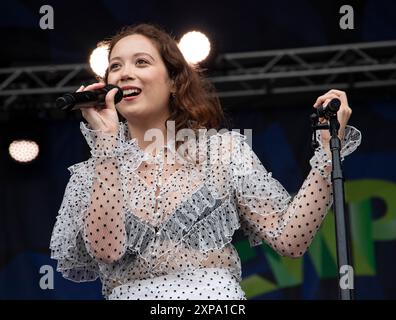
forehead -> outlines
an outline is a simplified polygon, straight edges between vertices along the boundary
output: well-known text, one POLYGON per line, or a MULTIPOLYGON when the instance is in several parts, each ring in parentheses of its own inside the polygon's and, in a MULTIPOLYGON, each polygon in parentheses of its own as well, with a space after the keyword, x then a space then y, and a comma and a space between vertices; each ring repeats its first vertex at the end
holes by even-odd
POLYGON ((117 42, 112 51, 110 58, 114 56, 132 55, 138 52, 145 52, 151 54, 155 58, 159 58, 159 53, 156 47, 149 38, 138 34, 133 34, 135 35, 130 35, 123 38, 117 42))

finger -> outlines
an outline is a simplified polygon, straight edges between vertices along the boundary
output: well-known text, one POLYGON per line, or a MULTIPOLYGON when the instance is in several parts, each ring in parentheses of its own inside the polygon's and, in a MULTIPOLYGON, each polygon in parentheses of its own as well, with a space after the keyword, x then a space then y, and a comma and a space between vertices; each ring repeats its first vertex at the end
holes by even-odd
POLYGON ((340 100, 343 106, 344 105, 348 105, 348 101, 347 97, 346 92, 340 90, 334 89, 333 89, 328 92, 330 92, 337 95, 340 100))
MULTIPOLYGON (((328 119, 324 118, 325 117, 320 117, 319 120, 320 123, 324 123, 328 122, 328 119)), ((323 107, 327 106, 327 104, 332 100, 329 98, 327 99, 326 99, 322 105, 323 105, 323 107)))
POLYGON ((343 91, 335 89, 332 89, 328 92, 330 93, 337 94, 335 95, 342 96, 346 96, 346 93, 343 91))
POLYGON ((105 99, 107 108, 115 109, 114 98, 119 89, 116 88, 114 88, 108 92, 105 99))
POLYGON ((338 98, 338 96, 332 93, 327 93, 323 95, 318 97, 313 106, 316 108, 317 108, 321 105, 325 106, 324 104, 326 100, 330 100, 329 101, 334 98, 338 98))
POLYGON ((99 118, 97 110, 96 111, 94 107, 91 107, 87 108, 81 108, 81 111, 82 115, 91 125, 94 124, 100 123, 100 118, 99 118))
POLYGON ((88 85, 88 86, 84 88, 84 91, 94 90, 97 89, 102 88, 106 85, 103 83, 93 83, 95 84, 88 85))
POLYGON ((326 99, 323 103, 323 107, 326 107, 330 101, 334 98, 336 97, 330 97, 326 99))
POLYGON ((83 91, 84 87, 82 84, 79 88, 79 89, 76 90, 76 92, 79 92, 83 91))
POLYGON ((316 99, 316 100, 314 104, 314 107, 318 107, 324 103, 324 102, 327 98, 328 93, 325 94, 320 96, 316 99))

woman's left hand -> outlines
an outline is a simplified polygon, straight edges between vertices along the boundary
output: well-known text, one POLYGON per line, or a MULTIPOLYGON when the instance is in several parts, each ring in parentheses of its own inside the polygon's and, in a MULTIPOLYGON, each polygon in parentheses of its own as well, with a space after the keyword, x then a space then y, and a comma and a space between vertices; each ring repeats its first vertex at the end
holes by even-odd
MULTIPOLYGON (((345 128, 352 113, 352 111, 349 106, 346 94, 344 91, 336 90, 337 89, 332 89, 323 95, 318 97, 314 105, 313 104, 314 108, 318 108, 321 105, 326 106, 333 98, 337 98, 340 100, 341 104, 339 111, 337 113, 337 118, 340 124, 339 133, 339 138, 342 140, 345 134, 345 128)), ((321 136, 324 147, 329 151, 329 142, 331 137, 329 130, 321 130, 321 136)), ((327 121, 325 118, 319 118, 319 122, 323 123, 327 121)))

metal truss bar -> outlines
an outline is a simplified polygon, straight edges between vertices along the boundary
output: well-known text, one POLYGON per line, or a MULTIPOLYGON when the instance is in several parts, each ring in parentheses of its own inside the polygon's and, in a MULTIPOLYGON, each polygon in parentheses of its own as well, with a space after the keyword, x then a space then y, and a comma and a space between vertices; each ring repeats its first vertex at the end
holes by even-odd
POLYGON ((222 55, 222 57, 228 60, 250 59, 255 58, 260 58, 278 55, 282 54, 293 55, 302 54, 325 53, 342 50, 366 49, 389 48, 396 46, 396 41, 380 41, 376 42, 364 43, 348 44, 336 45, 317 47, 310 47, 290 49, 275 50, 263 51, 258 51, 238 53, 230 53, 222 55))
POLYGON ((357 82, 352 85, 349 83, 339 83, 318 85, 306 86, 290 86, 286 87, 266 89, 246 90, 236 90, 228 92, 223 92, 221 91, 216 94, 221 98, 232 98, 254 96, 258 96, 270 94, 277 94, 300 93, 307 92, 324 91, 328 90, 332 88, 345 89, 350 89, 351 87, 361 89, 374 87, 395 86, 396 84, 396 80, 384 80, 378 81, 357 82))
POLYGON ((9 90, 4 90, 0 91, 0 96, 23 95, 29 95, 48 94, 63 93, 67 91, 74 91, 79 88, 77 87, 79 86, 69 86, 65 87, 56 87, 34 88, 17 89, 9 90))
POLYGON ((0 74, 6 74, 16 72, 16 71, 21 72, 44 72, 65 71, 69 71, 72 69, 81 69, 90 70, 90 68, 88 64, 63 64, 61 65, 52 65, 40 66, 18 67, 6 68, 0 69, 0 74))
POLYGON ((57 83, 56 87, 61 87, 63 86, 77 75, 77 74, 83 70, 82 68, 75 68, 75 69, 68 73, 62 80, 57 83))
POLYGON ((7 86, 11 83, 17 78, 19 77, 22 72, 19 70, 15 70, 11 75, 0 84, 0 90, 1 90, 7 86))
POLYGON ((310 70, 279 72, 275 72, 263 74, 249 74, 226 76, 221 76, 210 78, 211 82, 215 83, 219 83, 241 81, 247 81, 267 79, 286 78, 290 78, 312 76, 317 76, 333 74, 350 73, 369 72, 389 70, 396 70, 396 64, 391 64, 363 66, 354 66, 335 68, 330 68, 314 70, 310 70))
POLYGON ((258 68, 259 72, 266 72, 272 68, 277 63, 282 59, 283 55, 278 55, 280 56, 276 56, 271 60, 263 67, 262 68, 258 68))
MULTIPOLYGON (((220 98, 229 98, 273 94, 281 94, 320 91, 336 87, 341 89, 392 86, 396 84, 396 41, 383 41, 368 43, 347 44, 319 47, 315 47, 223 54, 217 60, 224 63, 227 68, 216 70, 224 73, 207 79, 215 85, 220 98)), ((59 65, 16 67, 0 69, 0 106, 5 110, 21 107, 24 103, 42 108, 42 100, 50 99, 65 92, 75 91, 81 82, 94 80, 95 77, 88 64, 67 64, 59 65), (23 100, 17 98, 24 96, 23 100)))
POLYGON ((27 72, 29 73, 26 73, 29 77, 35 81, 39 86, 43 87, 47 87, 48 85, 43 82, 35 73, 27 72))

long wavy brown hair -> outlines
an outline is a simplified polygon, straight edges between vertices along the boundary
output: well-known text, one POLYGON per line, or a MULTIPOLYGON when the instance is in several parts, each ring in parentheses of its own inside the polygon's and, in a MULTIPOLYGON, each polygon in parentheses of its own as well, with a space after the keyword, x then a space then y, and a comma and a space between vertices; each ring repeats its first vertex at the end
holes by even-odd
MULTIPOLYGON (((108 45, 109 51, 109 58, 112 51, 117 42, 123 38, 130 35, 137 34, 144 36, 151 40, 158 50, 163 60, 170 78, 174 81, 176 89, 175 96, 170 95, 170 116, 166 121, 171 120, 175 121, 175 128, 177 133, 179 129, 189 128, 195 130, 204 128, 209 129, 219 129, 223 126, 228 127, 230 124, 230 118, 225 115, 222 108, 214 86, 203 74, 203 69, 196 65, 190 65, 185 59, 179 48, 175 39, 160 26, 153 24, 142 23, 136 25, 124 27, 113 37, 100 43, 108 45)), ((103 79, 107 84, 108 69, 103 79)))

